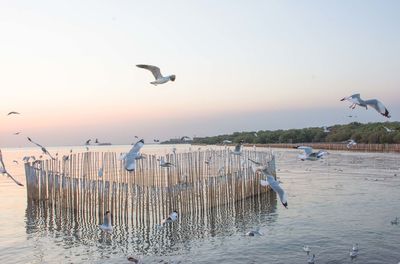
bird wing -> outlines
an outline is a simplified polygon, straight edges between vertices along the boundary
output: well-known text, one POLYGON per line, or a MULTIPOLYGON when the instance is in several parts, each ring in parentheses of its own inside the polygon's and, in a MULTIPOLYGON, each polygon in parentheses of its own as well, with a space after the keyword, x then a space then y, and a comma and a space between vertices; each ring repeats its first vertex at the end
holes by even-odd
POLYGON ((277 193, 280 199, 283 204, 287 203, 287 196, 285 192, 281 187, 278 182, 274 180, 274 182, 270 183, 271 188, 277 193))
POLYGON ((300 146, 296 148, 300 149, 304 150, 304 151, 307 156, 311 154, 313 151, 314 150, 310 147, 306 146, 300 146))
POLYGON ((353 95, 346 97, 345 96, 342 100, 341 98, 341 101, 347 100, 346 101, 352 102, 350 103, 360 104, 360 99, 361 101, 360 94, 353 94, 353 95))
POLYGON ((14 181, 17 185, 22 186, 23 186, 23 184, 17 181, 13 176, 8 173, 6 169, 3 161, 1 149, 0 151, 0 173, 4 173, 5 174, 14 181))
POLYGON ((140 65, 135 65, 140 68, 146 69, 152 72, 152 73, 156 80, 157 79, 161 78, 163 77, 161 73, 160 68, 159 68, 155 66, 150 65, 138 64, 140 65))
POLYGON ((383 104, 383 103, 376 99, 365 100, 365 104, 373 108, 378 112, 383 115, 390 117, 388 114, 389 114, 388 110, 386 108, 383 104))

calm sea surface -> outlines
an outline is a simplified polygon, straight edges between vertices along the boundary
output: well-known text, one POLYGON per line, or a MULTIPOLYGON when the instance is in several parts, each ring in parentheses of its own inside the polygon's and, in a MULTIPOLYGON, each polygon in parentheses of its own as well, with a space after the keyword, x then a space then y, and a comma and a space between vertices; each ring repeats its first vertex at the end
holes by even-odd
MULTIPOLYGON (((296 158, 300 151, 276 149, 277 175, 288 195, 289 209, 285 209, 276 199, 275 194, 269 194, 268 203, 260 204, 249 201, 215 212, 205 220, 200 218, 196 223, 187 223, 184 215, 180 215, 180 221, 170 226, 161 234, 157 234, 144 225, 141 231, 129 226, 116 226, 113 235, 106 235, 100 231, 95 221, 49 215, 45 208, 38 206, 28 206, 25 187, 19 187, 4 176, 0 176, 0 263, 129 263, 127 256, 136 256, 144 263, 307 263, 307 254, 301 249, 306 243, 316 256, 316 263, 391 263, 396 264, 400 262, 400 225, 394 225, 390 222, 400 215, 400 154, 331 152, 323 161, 300 161, 296 158), (353 243, 358 243, 360 250, 357 258, 350 260, 349 251, 353 243), (244 234, 257 226, 265 235, 256 237, 248 237, 244 234), (195 225, 197 231, 187 231, 187 225, 195 225)), ((41 155, 36 148, 20 149, 2 149, 7 169, 20 181, 25 182, 22 157, 26 155, 41 155)), ((171 151, 172 146, 148 146, 143 147, 142 152, 165 154, 171 151)), ((104 146, 94 148, 95 151, 106 151, 127 152, 131 146, 104 146)), ((49 152, 63 154, 68 153, 71 147, 49 148, 49 152)), ((188 150, 190 145, 178 146, 178 150, 188 150)), ((85 151, 83 147, 74 147, 74 152, 85 151)))

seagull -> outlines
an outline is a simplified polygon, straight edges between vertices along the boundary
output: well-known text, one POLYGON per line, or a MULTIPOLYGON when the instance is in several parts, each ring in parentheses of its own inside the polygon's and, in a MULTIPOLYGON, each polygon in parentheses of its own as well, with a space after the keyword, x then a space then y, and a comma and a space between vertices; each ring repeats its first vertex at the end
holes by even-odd
POLYGON ((347 141, 347 146, 345 146, 349 149, 354 146, 358 144, 357 143, 355 140, 351 139, 347 141))
POLYGON ((286 194, 282 188, 280 187, 279 182, 275 180, 273 176, 272 176, 268 167, 267 167, 261 172, 268 178, 265 180, 261 180, 261 185, 266 187, 269 186, 278 194, 281 201, 281 202, 286 209, 288 209, 287 195, 286 194))
POLYGON ((25 158, 24 156, 22 160, 25 162, 29 162, 30 156, 25 156, 25 158))
POLYGON ((14 160, 12 161, 18 165, 19 164, 17 160, 14 160))
POLYGON ((187 136, 183 136, 181 139, 181 141, 190 141, 191 139, 191 138, 187 136))
POLYGON ((233 142, 229 140, 223 140, 222 143, 225 144, 230 144, 233 142))
POLYGON ((397 216, 395 219, 391 221, 391 224, 394 225, 398 225, 399 221, 399 219, 397 216))
POLYGON ((314 152, 312 148, 307 146, 298 146, 297 149, 301 149, 304 150, 304 154, 302 154, 298 155, 298 158, 303 161, 305 160, 309 160, 314 161, 319 159, 328 154, 326 151, 321 150, 317 152, 314 152))
POLYGON ((14 135, 18 135, 22 132, 18 131, 20 132, 15 132, 14 135))
POLYGON ((8 113, 7 116, 14 114, 21 114, 18 112, 12 111, 8 113))
POLYGON ((105 215, 104 216, 103 223, 104 224, 100 225, 100 229, 104 231, 104 232, 111 233, 112 233, 113 229, 111 222, 111 216, 110 211, 106 211, 105 215))
POLYGON ((163 167, 168 168, 173 166, 175 165, 169 162, 165 162, 163 157, 159 158, 161 159, 158 159, 160 163, 160 166, 163 167))
POLYGON ((210 165, 212 162, 212 156, 210 156, 206 159, 205 163, 208 165, 210 165))
POLYGON ((349 250, 349 254, 351 258, 353 258, 357 257, 358 253, 358 251, 351 250, 350 252, 349 250))
POLYGON ((23 184, 19 182, 15 179, 14 178, 13 176, 8 173, 6 169, 3 161, 1 149, 0 152, 0 173, 4 175, 4 174, 6 175, 13 180, 16 184, 20 186, 24 186, 23 184))
POLYGON ((27 137, 28 140, 37 146, 40 147, 43 153, 44 154, 48 155, 51 159, 55 160, 55 158, 48 152, 46 148, 39 144, 35 142, 29 137, 27 137))
POLYGON ((99 143, 99 142, 97 138, 95 140, 96 145, 97 144, 99 143))
POLYGON ((326 133, 332 132, 330 131, 331 127, 324 126, 323 128, 323 132, 326 133))
POLYGON ((389 129, 388 127, 384 126, 383 126, 385 130, 389 133, 396 131, 393 129, 389 129))
POLYGON ((242 153, 242 145, 243 141, 239 141, 241 142, 239 143, 235 146, 234 152, 233 150, 232 154, 237 155, 241 155, 242 153))
POLYGON ((311 251, 309 246, 308 245, 304 245, 303 248, 303 252, 304 250, 307 254, 308 256, 310 252, 311 251))
POLYGON ((178 213, 175 209, 168 217, 161 222, 161 224, 171 223, 177 221, 178 219, 178 213))
POLYGON ((138 139, 138 136, 135 135, 134 137, 138 139))
POLYGON ((258 137, 258 134, 256 133, 253 134, 255 135, 253 136, 258 137))
POLYGON ((136 168, 136 160, 140 155, 140 150, 144 145, 144 140, 142 139, 135 143, 135 144, 132 148, 126 155, 124 158, 125 164, 125 169, 128 171, 134 171, 136 168))
POLYGON ((156 143, 157 143, 161 140, 157 139, 152 140, 156 143))
POLYGON ((386 117, 389 118, 391 117, 388 110, 387 109, 379 100, 375 99, 364 100, 360 98, 360 94, 353 94, 353 95, 346 97, 342 98, 341 101, 348 101, 352 103, 350 106, 351 109, 354 109, 357 105, 365 108, 368 109, 368 106, 374 108, 377 112, 386 117))
POLYGON ((353 244, 352 249, 352 251, 354 251, 358 252, 359 251, 358 247, 358 243, 354 243, 356 244, 353 244))
POLYGON ((132 262, 137 264, 140 263, 140 260, 136 258, 130 256, 130 257, 127 258, 128 261, 132 262))
POLYGON ((150 65, 138 64, 137 67, 141 68, 146 69, 152 72, 153 76, 155 77, 155 81, 151 82, 150 83, 156 86, 156 85, 165 83, 169 81, 175 81, 176 77, 175 75, 169 75, 164 77, 161 73, 160 68, 150 65))
POLYGON ((86 141, 85 144, 86 145, 90 145, 90 143, 91 139, 90 139, 86 141))
POLYGON ((252 230, 246 233, 246 236, 254 236, 258 235, 262 236, 264 234, 258 230, 260 230, 260 228, 258 227, 254 230, 252 230))
POLYGON ((315 262, 315 254, 314 254, 309 258, 307 263, 310 264, 314 264, 315 262))
POLYGON ((69 156, 67 155, 63 155, 62 160, 65 161, 69 160, 69 156))

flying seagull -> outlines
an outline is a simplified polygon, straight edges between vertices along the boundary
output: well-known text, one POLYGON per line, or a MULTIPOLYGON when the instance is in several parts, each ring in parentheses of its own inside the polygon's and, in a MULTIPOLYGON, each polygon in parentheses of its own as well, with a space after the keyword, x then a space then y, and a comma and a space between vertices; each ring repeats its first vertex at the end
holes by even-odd
POLYGON ((389 133, 396 131, 393 129, 391 129, 385 126, 383 126, 385 130, 389 133))
POLYGON ((160 68, 150 65, 138 64, 137 67, 141 68, 146 69, 152 72, 153 76, 155 77, 155 81, 151 82, 150 83, 154 85, 162 84, 167 82, 170 81, 175 81, 176 77, 175 75, 169 75, 164 77, 161 73, 160 68))
POLYGON ((262 170, 263 175, 267 177, 267 179, 265 180, 261 180, 261 185, 266 187, 269 186, 277 193, 281 201, 282 205, 286 208, 288 208, 287 196, 283 189, 280 187, 279 182, 274 179, 274 178, 270 173, 269 168, 264 168, 266 169, 262 170))
POLYGON ((222 143, 225 144, 230 144, 233 142, 229 140, 223 140, 222 143))
POLYGON ((129 152, 125 155, 124 159, 125 163, 125 169, 128 171, 134 171, 136 168, 136 160, 141 156, 140 151, 141 149, 144 145, 144 140, 142 139, 137 142, 134 145, 129 152))
POLYGON ((360 98, 360 94, 353 94, 353 95, 346 97, 342 98, 341 101, 348 101, 352 103, 349 108, 354 109, 357 105, 365 108, 368 109, 368 106, 374 108, 377 112, 386 117, 389 118, 391 117, 388 110, 386 108, 379 100, 375 99, 364 100, 360 98))
POLYGON ((111 233, 112 233, 113 229, 111 222, 111 216, 110 211, 106 211, 106 212, 103 219, 103 223, 104 224, 100 225, 100 230, 101 228, 104 232, 111 233))
POLYGON ((301 154, 297 157, 303 161, 305 160, 309 160, 314 161, 319 159, 328 154, 326 151, 321 150, 317 152, 314 152, 312 148, 307 146, 298 146, 297 149, 302 149, 304 152, 304 154, 301 154))
POLYGON ((18 135, 22 132, 18 131, 20 132, 15 132, 14 135, 18 135))
POLYGON ((351 139, 347 141, 347 143, 346 147, 349 149, 357 144, 357 142, 355 140, 351 139))
POLYGON ((326 133, 327 133, 331 132, 330 128, 331 130, 331 127, 324 126, 323 128, 323 132, 326 133))
POLYGON ((9 115, 16 114, 21 114, 18 112, 12 111, 8 113, 7 116, 9 115))
POLYGON ((91 139, 88 139, 85 143, 85 145, 90 145, 90 143, 91 139))
POLYGON ((191 140, 191 138, 187 136, 183 136, 182 138, 181 136, 181 141, 187 141, 191 140))
POLYGON ((23 184, 19 182, 15 179, 14 178, 13 176, 8 173, 6 169, 3 161, 2 154, 1 150, 0 149, 0 173, 3 174, 7 175, 10 178, 18 185, 21 186, 23 186, 23 184))
POLYGON ((37 146, 40 147, 43 153, 44 154, 48 155, 51 159, 55 160, 55 158, 48 152, 46 148, 39 144, 35 142, 29 137, 27 137, 28 140, 37 146))

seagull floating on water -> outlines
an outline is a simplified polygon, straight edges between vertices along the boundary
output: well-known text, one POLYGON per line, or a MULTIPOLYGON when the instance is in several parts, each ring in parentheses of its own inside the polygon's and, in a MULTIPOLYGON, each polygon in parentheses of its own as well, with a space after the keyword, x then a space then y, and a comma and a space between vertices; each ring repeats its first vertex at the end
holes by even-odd
POLYGON ((323 157, 328 154, 326 151, 320 150, 318 152, 314 152, 312 148, 307 146, 298 146, 297 149, 302 149, 304 152, 304 154, 301 154, 297 157, 303 161, 305 160, 309 160, 314 161, 319 159, 323 157))
POLYGON ((397 216, 395 219, 391 221, 391 224, 394 225, 398 225, 399 223, 399 219, 397 216))
POLYGON ((314 254, 309 258, 307 263, 310 264, 315 264, 315 254, 314 254))
POLYGON ((24 186, 24 185, 16 180, 13 176, 8 173, 6 169, 3 161, 2 154, 1 150, 0 149, 0 173, 3 174, 7 175, 10 178, 18 185, 20 186, 24 186))
POLYGON ((354 243, 356 244, 353 244, 352 249, 352 251, 354 251, 358 252, 359 251, 358 247, 358 243, 354 243))
POLYGON ((350 257, 353 258, 357 257, 358 255, 358 251, 350 250, 349 253, 350 257))
POLYGON ((144 145, 144 140, 142 139, 135 143, 135 144, 130 151, 126 154, 124 158, 125 164, 125 169, 128 171, 134 171, 136 168, 136 160, 140 155, 140 151, 141 149, 144 145))
POLYGON ((111 216, 110 211, 106 211, 106 212, 103 219, 103 223, 104 224, 100 225, 100 230, 101 228, 104 232, 111 233, 113 232, 113 228, 111 222, 111 216))
POLYGON ((304 250, 307 254, 308 256, 310 252, 311 251, 309 246, 308 245, 304 245, 303 248, 303 252, 304 250))
POLYGON ((175 75, 169 75, 164 77, 161 73, 160 68, 159 68, 156 66, 140 64, 137 65, 137 67, 141 68, 146 69, 152 72, 153 76, 155 77, 155 81, 149 83, 155 85, 163 84, 169 81, 175 81, 176 77, 175 75))
POLYGON ((254 236, 258 235, 262 236, 264 234, 258 230, 260 230, 260 228, 258 227, 254 230, 252 230, 246 233, 246 236, 254 236))
POLYGON ((18 115, 21 113, 14 111, 12 111, 8 113, 7 116, 14 114, 14 115, 18 115))
POLYGON ((161 224, 171 223, 177 221, 178 219, 178 213, 175 209, 168 217, 161 222, 161 224))
POLYGON ((261 180, 261 185, 266 187, 269 186, 277 193, 283 206, 287 209, 288 209, 287 195, 286 194, 279 184, 279 182, 275 180, 273 176, 272 176, 268 167, 267 167, 263 170, 262 171, 263 175, 267 177, 267 179, 265 180, 261 180))
POLYGON ((364 100, 360 98, 360 94, 353 94, 353 95, 346 97, 342 98, 341 101, 348 101, 352 103, 349 108, 354 109, 357 105, 365 108, 368 109, 368 106, 374 108, 377 112, 386 117, 389 118, 391 117, 388 110, 387 109, 379 100, 375 99, 364 100))

